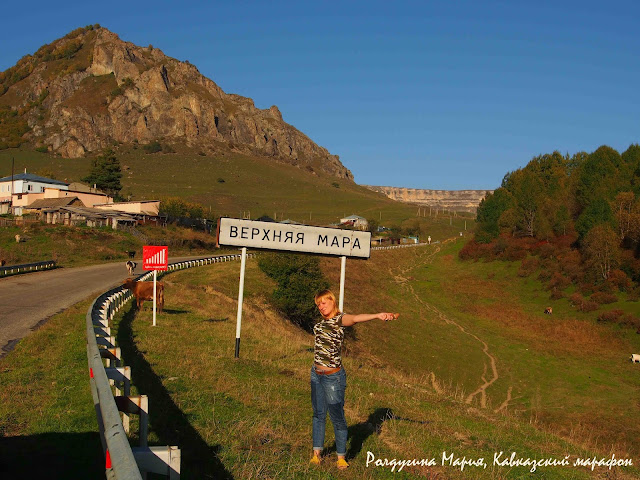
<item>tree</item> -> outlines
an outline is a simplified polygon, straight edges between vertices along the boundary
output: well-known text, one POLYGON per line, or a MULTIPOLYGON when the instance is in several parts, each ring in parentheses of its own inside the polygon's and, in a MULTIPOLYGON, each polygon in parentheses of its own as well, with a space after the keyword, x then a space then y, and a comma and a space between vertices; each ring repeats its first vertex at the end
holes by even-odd
POLYGON ((520 175, 514 175, 515 184, 513 194, 516 204, 516 210, 518 214, 519 225, 527 236, 534 237, 536 232, 536 228, 539 221, 538 217, 540 208, 540 201, 542 197, 542 186, 539 177, 529 169, 526 169, 521 171, 515 172, 520 175))
POLYGON ((580 164, 579 168, 577 184, 577 198, 582 208, 586 208, 596 201, 603 199, 608 200, 613 198, 620 184, 620 174, 619 170, 622 160, 620 154, 615 150, 607 146, 601 146, 597 150, 590 154, 586 160, 580 164))
POLYGON ((576 221, 575 228, 582 240, 592 228, 598 225, 607 223, 608 224, 612 223, 613 217, 610 205, 605 199, 597 199, 590 203, 584 211, 580 215, 576 221))
POLYGON ((630 186, 633 191, 636 195, 640 195, 640 145, 636 144, 632 144, 622 155, 623 167, 630 186))
POLYGON ((635 197, 633 192, 622 192, 617 195, 613 204, 614 215, 617 221, 619 236, 621 241, 625 239, 631 231, 632 225, 632 217, 634 210, 635 197))
POLYGON ((369 218, 368 220, 367 218, 368 226, 367 230, 373 234, 377 234, 378 232, 379 223, 376 219, 372 218, 369 218))
POLYGON ((259 256, 258 263, 261 270, 268 276, 276 281, 277 286, 272 295, 272 300, 275 306, 279 309, 295 324, 310 332, 313 330, 314 320, 318 317, 318 312, 314 303, 314 295, 319 291, 328 288, 329 283, 323 276, 320 270, 318 257, 309 255, 277 253, 266 253, 259 256))
POLYGON ((555 223, 553 227, 554 231, 557 235, 566 235, 568 230, 571 228, 571 219, 568 208, 565 204, 560 204, 557 209, 555 217, 555 223))
POLYGON ((598 225, 591 230, 586 236, 584 242, 584 252, 588 261, 597 271, 604 281, 610 277, 611 270, 617 266, 620 258, 619 245, 619 239, 615 231, 608 225, 598 225))
POLYGON ((108 149, 101 155, 93 160, 91 170, 88 176, 82 178, 82 181, 94 186, 98 189, 103 191, 118 201, 124 200, 120 196, 120 192, 122 188, 121 182, 122 174, 121 166, 112 149, 108 149))
POLYGON ((497 237, 500 232, 500 219, 503 213, 508 210, 513 206, 513 199, 511 194, 506 188, 502 187, 489 194, 481 201, 477 211, 478 232, 475 239, 480 243, 486 243, 497 237))

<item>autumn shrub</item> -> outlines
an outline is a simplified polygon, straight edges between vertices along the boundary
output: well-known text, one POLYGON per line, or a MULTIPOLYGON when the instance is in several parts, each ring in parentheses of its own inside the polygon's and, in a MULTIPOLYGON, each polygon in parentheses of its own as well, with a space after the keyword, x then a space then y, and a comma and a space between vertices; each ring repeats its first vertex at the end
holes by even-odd
POLYGON ((584 312, 589 312, 597 310, 598 304, 593 301, 585 299, 581 294, 576 292, 572 294, 569 298, 570 303, 579 311, 584 312))
POLYGON ((530 257, 522 260, 522 262, 517 274, 521 277, 528 277, 533 273, 539 268, 540 264, 539 260, 535 257, 530 257))
POLYGON ((633 314, 626 314, 619 319, 618 322, 621 326, 626 327, 631 327, 636 329, 637 333, 640 333, 640 318, 632 315, 633 314))
POLYGON ((582 274, 583 274, 581 264, 581 256, 579 252, 574 250, 563 252, 561 256, 558 257, 559 266, 561 271, 574 282, 581 278, 582 274))
POLYGON ((599 306, 596 302, 589 300, 585 300, 585 301, 582 305, 580 311, 585 312, 591 312, 597 310, 599 306))
POLYGON ((471 240, 466 243, 460 251, 459 250, 458 257, 462 260, 469 260, 473 259, 476 260, 479 258, 480 246, 475 240, 471 240))
POLYGON ((553 274, 557 272, 558 267, 556 262, 547 260, 541 262, 540 268, 540 272, 538 276, 538 279, 543 282, 547 282, 552 279, 553 274))
POLYGON ((492 247, 492 251, 493 255, 501 259, 508 246, 508 241, 503 237, 499 237, 499 238, 495 240, 492 247))
POLYGON ((558 272, 554 272, 549 280, 547 285, 549 289, 553 289, 562 290, 566 289, 571 283, 571 280, 562 274, 558 272))
POLYGON ((505 250, 503 256, 504 259, 510 261, 516 261, 525 259, 527 256, 527 250, 518 244, 509 244, 505 250))
POLYGON ((590 299, 598 304, 609 304, 617 302, 618 300, 617 296, 611 293, 599 291, 591 295, 590 299))
POLYGON ((615 309, 610 311, 604 312, 598 315, 597 320, 600 322, 617 323, 622 316, 624 315, 624 311, 619 309, 615 309))
POLYGON ((550 297, 551 300, 557 300, 565 297, 565 295, 561 289, 553 287, 552 290, 550 297))
POLYGON ((540 258, 547 259, 554 258, 556 255, 556 247, 553 245, 549 243, 546 242, 541 244, 539 250, 539 254, 540 258))
POLYGON ((579 292, 585 296, 590 296, 595 290, 593 283, 585 282, 583 282, 578 285, 578 288, 579 292))
POLYGON ((619 291, 623 292, 628 290, 632 287, 632 283, 626 273, 618 269, 616 269, 611 271, 608 278, 606 283, 608 283, 619 291))
POLYGON ((569 297, 570 304, 579 309, 584 302, 584 298, 583 297, 580 293, 576 292, 569 297))

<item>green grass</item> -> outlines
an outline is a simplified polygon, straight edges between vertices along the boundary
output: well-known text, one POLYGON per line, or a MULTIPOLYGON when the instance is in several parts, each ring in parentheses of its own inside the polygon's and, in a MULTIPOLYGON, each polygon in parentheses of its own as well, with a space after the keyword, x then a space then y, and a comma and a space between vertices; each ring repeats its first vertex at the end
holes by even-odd
MULTIPOLYGON (((636 458, 639 453, 637 401, 640 385, 635 367, 626 361, 626 352, 639 346, 625 331, 595 322, 595 317, 568 311, 545 317, 540 306, 548 304, 547 293, 530 278, 517 277, 517 264, 458 261, 459 242, 374 253, 369 261, 348 261, 345 310, 351 312, 390 310, 402 313, 395 323, 369 322, 355 327, 355 339, 348 340, 344 359, 348 375, 346 413, 349 426, 351 469, 340 473, 334 465, 332 428, 327 425, 327 458, 320 468, 309 468, 311 421, 308 380, 312 354, 313 337, 293 326, 270 307, 267 299, 274 286, 253 261, 248 261, 240 359, 233 359, 239 262, 229 262, 165 275, 166 293, 165 310, 152 328, 149 303, 138 314, 129 306, 116 317, 118 344, 133 373, 134 393, 150 394, 151 443, 182 447, 182 478, 495 478, 593 479, 609 473, 614 478, 636 478, 639 471, 624 467, 611 472, 605 468, 542 467, 533 475, 527 467, 492 466, 494 453, 516 451, 519 458, 610 457, 636 458), (435 467, 406 467, 400 472, 365 464, 370 454, 379 459, 436 459, 435 467), (484 458, 489 467, 441 465, 444 452, 469 459, 484 458), (495 359, 498 379, 487 388, 484 405, 480 395, 468 398, 491 375, 489 353, 495 359)), ((9 452, 49 437, 61 444, 89 438, 95 422, 86 375, 86 354, 82 341, 85 304, 49 321, 42 329, 22 341, 13 353, 0 361, 0 429, 9 452), (69 390, 85 392, 71 399, 69 390), (63 382, 67 390, 55 389, 63 382)), ((336 290, 339 280, 339 259, 324 258, 320 264, 336 290)))
MULTIPOLYGON (((174 196, 200 203, 217 215, 236 217, 250 216, 255 219, 265 214, 280 220, 289 219, 308 224, 327 224, 337 222, 344 216, 355 214, 378 221, 384 226, 399 225, 419 220, 424 237, 431 235, 434 241, 452 236, 465 229, 465 219, 469 232, 473 229, 474 221, 471 215, 462 216, 416 217, 417 207, 390 200, 383 195, 369 190, 352 182, 321 174, 313 175, 302 169, 267 159, 223 151, 219 154, 199 155, 199 151, 176 146, 176 154, 146 154, 141 145, 136 149, 120 146, 117 155, 123 168, 122 195, 133 199, 158 199, 174 196)), ((57 179, 69 182, 78 181, 89 173, 91 163, 89 159, 65 159, 24 149, 0 150, 0 176, 11 175, 11 158, 15 158, 15 172, 21 172, 25 169, 34 173, 40 170, 52 172, 57 179)))
MULTIPOLYGON (((83 226, 72 227, 63 225, 51 225, 37 223, 24 226, 4 227, 0 228, 0 257, 6 260, 8 265, 51 260, 55 260, 60 267, 71 267, 103 263, 113 261, 123 261, 129 258, 126 252, 135 250, 137 259, 141 257, 144 241, 127 232, 112 229, 108 227, 94 228, 83 226), (27 241, 16 243, 15 234, 20 234, 27 241)), ((206 233, 173 226, 162 228, 149 225, 138 227, 140 231, 147 235, 152 243, 169 245, 171 256, 192 255, 208 255, 215 250, 215 237, 206 233)))
MULTIPOLYGON (((460 244, 445 246, 443 254, 425 262, 418 257, 403 275, 412 278, 413 299, 409 299, 411 335, 423 338, 421 344, 400 339, 388 340, 377 345, 381 355, 406 369, 433 371, 436 378, 465 399, 480 385, 485 366, 487 380, 492 378, 489 357, 483 352, 484 342, 496 363, 498 377, 485 392, 487 409, 496 409, 506 400, 511 388, 507 410, 567 437, 575 436, 587 445, 611 445, 614 449, 636 455, 640 452, 637 425, 638 415, 636 403, 629 400, 637 397, 640 384, 633 365, 628 362, 629 354, 640 347, 637 335, 618 327, 598 324, 595 320, 598 311, 588 315, 571 310, 564 300, 552 302, 540 284, 517 276, 517 265, 499 262, 462 262, 456 259, 460 244), (554 315, 550 317, 543 314, 546 305, 554 305, 554 315), (430 306, 415 313, 416 304, 430 306)), ((373 344, 381 328, 362 332, 359 337, 373 344)), ((364 273, 359 275, 358 288, 363 288, 364 273)), ((473 397, 471 405, 478 406, 480 397, 473 397)))
POLYGON ((20 341, 13 352, 0 360, 0 475, 5 478, 104 478, 104 462, 89 382, 84 329, 84 316, 90 304, 87 300, 52 318, 38 330, 20 341))
MULTIPOLYGON (((349 377, 346 408, 350 429, 351 478, 412 478, 439 473, 447 478, 528 478, 528 468, 468 467, 463 471, 441 463, 442 451, 455 452, 456 457, 485 458, 490 463, 496 451, 517 452, 519 457, 548 458, 607 456, 613 451, 618 457, 638 454, 634 422, 624 425, 615 418, 635 418, 634 406, 627 402, 639 389, 626 364, 618 368, 584 355, 575 358, 574 346, 538 345, 525 335, 511 339, 510 332, 463 312, 474 304, 475 286, 456 289, 460 296, 471 293, 469 300, 458 305, 459 298, 446 299, 440 294, 457 282, 456 273, 484 280, 483 271, 489 264, 471 265, 481 271, 462 269, 453 255, 459 247, 454 245, 435 255, 436 246, 376 253, 369 262, 349 262, 346 310, 359 312, 366 303, 373 311, 389 305, 403 313, 397 324, 367 323, 356 328, 357 341, 349 341, 345 362, 349 377), (501 377, 487 391, 486 407, 476 398, 467 404, 468 394, 478 385, 487 358, 471 333, 487 343, 501 377), (437 458, 439 466, 428 469, 413 467, 394 474, 389 469, 366 467, 367 451, 379 458, 437 458), (504 411, 494 412, 512 388, 512 400, 504 411), (409 284, 424 302, 418 304, 406 290, 409 284)), ((310 406, 308 396, 308 371, 311 360, 312 337, 288 324, 264 301, 273 286, 250 261, 247 277, 240 361, 233 359, 238 264, 231 263, 182 272, 167 277, 167 312, 160 317, 158 327, 152 328, 148 308, 134 319, 128 313, 124 319, 135 360, 146 366, 142 387, 165 398, 152 420, 152 439, 159 444, 185 442, 183 478, 202 478, 208 472, 240 478, 331 478, 344 476, 330 463, 319 469, 309 469, 310 406), (202 456, 206 445, 213 454, 202 456)), ((572 468, 549 467, 538 470, 547 478, 590 478, 589 471, 572 468)), ((335 259, 323 262, 329 277, 335 277, 335 259)), ((507 294, 521 288, 505 277, 507 294)), ((331 453, 332 437, 329 427, 327 445, 331 453)))

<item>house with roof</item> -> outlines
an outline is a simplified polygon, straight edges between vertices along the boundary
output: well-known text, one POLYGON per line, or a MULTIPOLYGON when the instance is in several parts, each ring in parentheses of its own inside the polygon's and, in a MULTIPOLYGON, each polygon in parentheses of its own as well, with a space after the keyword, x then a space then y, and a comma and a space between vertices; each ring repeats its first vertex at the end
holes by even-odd
POLYGON ((46 187, 43 192, 18 195, 13 196, 12 208, 14 215, 22 215, 28 212, 29 208, 35 202, 41 200, 47 200, 71 198, 79 199, 82 206, 93 207, 97 205, 108 204, 112 203, 113 199, 106 194, 99 192, 93 192, 68 190, 46 187))
POLYGON ((138 201, 116 202, 101 203, 103 204, 98 203, 91 205, 97 209, 126 212, 132 214, 137 214, 149 216, 159 216, 160 200, 140 200, 138 201))
POLYGON ((363 217, 356 215, 351 215, 340 219, 340 224, 351 226, 359 230, 368 230, 368 221, 363 217))
POLYGON ((13 201, 22 201, 24 195, 35 194, 44 194, 46 188, 53 188, 57 190, 68 190, 68 183, 52 179, 29 173, 25 172, 11 176, 0 178, 0 213, 10 213, 13 201))

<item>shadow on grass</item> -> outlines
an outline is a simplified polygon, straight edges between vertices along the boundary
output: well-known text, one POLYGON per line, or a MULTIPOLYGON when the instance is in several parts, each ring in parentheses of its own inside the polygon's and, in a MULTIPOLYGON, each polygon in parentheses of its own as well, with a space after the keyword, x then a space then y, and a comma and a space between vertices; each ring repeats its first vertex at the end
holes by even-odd
POLYGON ((174 402, 159 377, 136 346, 131 325, 135 317, 135 307, 133 306, 124 315, 118 327, 117 342, 121 349, 124 363, 132 368, 132 381, 140 394, 145 394, 149 396, 150 412, 150 428, 157 436, 161 445, 177 445, 181 450, 181 476, 182 480, 193 479, 233 479, 232 475, 224 466, 218 456, 222 445, 209 446, 196 430, 190 423, 187 416, 174 402))
POLYGON ((105 479, 105 463, 100 438, 98 432, 88 432, 84 433, 46 433, 26 436, 6 437, 0 437, 0 479, 31 479, 42 478, 47 480, 77 478, 105 479))
POLYGON ((187 310, 177 309, 164 309, 162 313, 171 315, 180 314, 184 314, 189 312, 187 310))
POLYGON ((305 347, 291 354, 288 354, 278 357, 277 360, 281 360, 285 359, 290 358, 301 353, 305 353, 314 352, 314 348, 312 347, 305 347))
MULTIPOLYGON (((423 425, 431 423, 427 421, 416 420, 398 416, 389 408, 377 408, 374 412, 370 414, 366 421, 359 423, 348 428, 348 438, 351 440, 347 450, 346 458, 349 460, 358 456, 362 449, 363 445, 367 438, 373 434, 380 435, 384 422, 388 420, 400 420, 423 425)), ((325 455, 337 451, 334 443, 323 452, 325 455)))
POLYGON ((213 323, 225 322, 229 320, 229 317, 226 317, 222 318, 211 318, 204 320, 204 322, 213 323))

